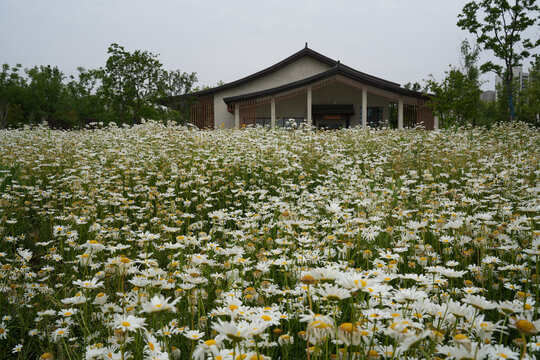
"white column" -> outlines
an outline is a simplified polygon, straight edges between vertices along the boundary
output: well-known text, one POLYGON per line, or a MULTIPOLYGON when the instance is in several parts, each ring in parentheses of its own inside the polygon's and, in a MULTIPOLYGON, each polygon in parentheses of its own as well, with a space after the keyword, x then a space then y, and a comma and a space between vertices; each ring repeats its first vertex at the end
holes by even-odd
POLYGON ((398 102, 398 129, 403 129, 403 102, 404 101, 400 100, 398 102))
POLYGON ((389 121, 389 112, 390 114, 389 107, 389 102, 385 100, 385 103, 383 103, 383 122, 381 125, 384 127, 388 127, 389 121))
POLYGON ((434 130, 438 130, 439 128, 439 118, 438 116, 434 116, 434 130))
POLYGON ((362 90, 362 127, 363 129, 367 129, 367 91, 364 87, 362 90))
POLYGON ((271 126, 273 129, 276 125, 276 114, 275 101, 275 97, 272 96, 271 99, 271 126))
POLYGON ((236 103, 235 106, 235 128, 240 128, 240 108, 239 103, 236 103))
POLYGON ((312 125, 312 89, 310 85, 307 89, 307 123, 308 127, 311 127, 312 125))

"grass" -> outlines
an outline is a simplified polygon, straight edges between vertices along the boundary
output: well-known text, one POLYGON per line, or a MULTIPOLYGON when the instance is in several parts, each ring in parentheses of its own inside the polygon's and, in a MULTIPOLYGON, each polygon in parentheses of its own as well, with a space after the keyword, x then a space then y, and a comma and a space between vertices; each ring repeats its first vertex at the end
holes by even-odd
POLYGON ((539 130, 521 124, 447 131, 367 131, 350 129, 330 132, 257 129, 201 131, 153 123, 127 128, 110 127, 79 131, 52 131, 41 128, 0 131, 0 358, 110 359, 210 358, 215 359, 313 359, 490 358, 531 358, 539 355, 538 316, 540 243, 538 181, 539 130))

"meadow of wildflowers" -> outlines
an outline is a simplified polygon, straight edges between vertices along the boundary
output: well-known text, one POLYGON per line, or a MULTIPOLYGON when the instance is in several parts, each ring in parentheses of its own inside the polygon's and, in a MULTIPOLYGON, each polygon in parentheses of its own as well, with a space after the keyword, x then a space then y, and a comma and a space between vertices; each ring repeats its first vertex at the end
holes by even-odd
POLYGON ((53 131, 43 128, 0 131, 0 359, 213 359, 217 360, 294 359, 540 359, 539 281, 540 235, 539 131, 519 124, 483 129, 384 131, 343 130, 330 132, 257 129, 201 131, 153 123, 128 128, 110 127, 77 131, 53 131))

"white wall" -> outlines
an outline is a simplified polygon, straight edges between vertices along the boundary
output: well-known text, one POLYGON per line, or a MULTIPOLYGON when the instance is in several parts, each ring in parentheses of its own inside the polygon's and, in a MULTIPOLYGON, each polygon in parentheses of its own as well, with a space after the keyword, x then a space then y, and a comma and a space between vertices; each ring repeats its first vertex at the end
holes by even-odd
MULTIPOLYGON (((227 112, 227 107, 223 99, 228 97, 269 89, 306 78, 327 70, 331 67, 308 56, 304 56, 283 68, 256 80, 250 82, 243 85, 222 91, 214 94, 214 120, 216 128, 223 126, 227 128, 234 128, 234 114, 227 112)), ((299 98, 303 98, 304 107, 305 109, 306 98, 304 94, 297 97, 276 103, 276 117, 291 116, 306 117, 306 109, 301 116, 296 114, 299 111, 298 106, 299 98), (280 111, 280 105, 282 109, 289 108, 290 110, 295 109, 295 114, 286 114, 280 111)))

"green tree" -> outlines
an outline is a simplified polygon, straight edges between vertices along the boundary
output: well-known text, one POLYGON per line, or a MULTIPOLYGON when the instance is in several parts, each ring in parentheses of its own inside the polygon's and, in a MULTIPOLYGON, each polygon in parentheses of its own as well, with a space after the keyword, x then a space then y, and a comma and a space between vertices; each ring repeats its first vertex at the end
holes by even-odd
POLYGON ((149 118, 154 119, 159 117, 159 112, 156 105, 162 94, 162 64, 157 60, 157 56, 147 51, 136 50, 132 54, 119 45, 114 43, 108 49, 109 57, 104 68, 100 69, 101 86, 99 92, 118 117, 120 122, 138 123, 143 118, 149 118))
POLYGON ((480 48, 478 44, 471 45, 466 38, 461 44, 461 71, 466 76, 465 87, 465 93, 462 95, 467 98, 466 103, 465 114, 472 123, 473 127, 476 126, 477 119, 481 101, 480 96, 482 92, 480 88, 480 71, 478 66, 478 62, 480 53, 480 48))
POLYGON ((402 86, 406 89, 416 91, 422 91, 421 86, 418 82, 414 82, 414 83, 409 82, 405 84, 402 86))
MULTIPOLYGON (((58 68, 48 65, 46 66, 37 66, 25 70, 28 78, 28 83, 25 93, 25 107, 28 122, 33 123, 38 123, 44 120, 51 121, 59 120, 59 113, 65 94, 64 74, 58 68)), ((65 127, 64 123, 61 127, 65 127)))
POLYGON ((536 55, 534 61, 530 63, 532 66, 529 73, 529 78, 525 85, 525 88, 519 93, 516 106, 519 119, 537 126, 540 126, 540 55, 536 55))
POLYGON ((79 67, 77 77, 70 75, 70 80, 66 85, 66 91, 67 93, 65 107, 69 112, 75 114, 78 125, 83 126, 91 122, 100 122, 108 123, 114 120, 114 115, 111 111, 107 109, 104 99, 97 94, 100 82, 100 70, 86 69, 79 67))
POLYGON ((23 92, 26 85, 25 79, 20 73, 22 67, 20 63, 11 68, 8 64, 3 64, 1 73, 0 74, 0 130, 10 124, 8 120, 15 106, 18 115, 21 111, 21 106, 20 104, 23 92))
POLYGON ((477 125, 484 126, 490 129, 494 122, 499 122, 503 121, 506 117, 501 114, 499 103, 496 101, 480 101, 478 110, 477 125))
POLYGON ((512 2, 507 0, 480 0, 467 3, 462 9, 462 13, 458 15, 457 26, 477 36, 477 41, 484 49, 491 50, 496 57, 504 62, 504 67, 489 61, 483 64, 480 69, 483 73, 492 71, 502 78, 506 87, 509 112, 511 121, 515 119, 513 100, 514 94, 512 87, 513 77, 513 68, 530 56, 530 51, 540 45, 540 39, 534 42, 529 39, 523 37, 523 33, 538 21, 539 6, 535 0, 516 0, 512 2))
POLYGON ((433 96, 430 97, 429 103, 433 108, 435 113, 439 115, 441 120, 441 124, 449 125, 452 124, 463 125, 469 118, 470 111, 472 107, 471 97, 466 95, 473 90, 467 80, 466 75, 456 68, 452 68, 445 72, 446 76, 441 82, 437 82, 432 76, 427 81, 428 90, 433 96))
POLYGON ((189 120, 189 111, 190 107, 195 101, 194 97, 183 96, 193 91, 193 86, 197 81, 196 73, 190 73, 182 72, 178 70, 173 71, 163 71, 162 73, 161 88, 163 99, 170 99, 174 98, 177 99, 173 102, 166 100, 160 101, 167 106, 166 117, 171 120, 184 124, 189 120))
MULTIPOLYGON (((508 93, 506 84, 499 83, 495 85, 496 96, 496 100, 494 101, 495 105, 494 109, 496 110, 495 113, 494 121, 499 122, 503 122, 508 120, 510 116, 510 110, 508 106, 508 100, 507 95, 508 93)), ((512 91, 514 94, 518 92, 518 87, 515 80, 512 83, 512 91)))
POLYGON ((191 88, 193 89, 189 92, 196 92, 203 91, 226 85, 226 84, 223 80, 219 80, 216 85, 213 86, 209 85, 201 85, 191 88))
POLYGON ((461 126, 471 120, 473 126, 476 126, 476 122, 480 105, 480 93, 481 95, 479 76, 479 71, 477 64, 480 50, 477 45, 473 46, 465 39, 461 45, 461 68, 454 67, 450 66, 450 70, 445 72, 446 76, 442 82, 437 82, 432 75, 426 82, 427 92, 432 93, 429 103, 440 117, 442 122, 448 125, 454 123, 461 126))
POLYGON ((117 44, 113 44, 108 48, 109 57, 104 67, 97 69, 78 68, 78 75, 67 78, 57 67, 47 66, 37 66, 23 71, 26 76, 20 74, 22 70, 21 64, 11 68, 7 63, 3 65, 0 74, 0 128, 23 123, 36 123, 46 120, 51 126, 66 128, 85 125, 91 122, 102 122, 137 123, 144 119, 173 119, 179 122, 185 122, 189 114, 179 109, 165 109, 159 104, 160 99, 191 92, 197 79, 194 73, 189 74, 178 70, 172 71, 165 71, 155 55, 146 51, 135 50, 132 54, 117 44))

